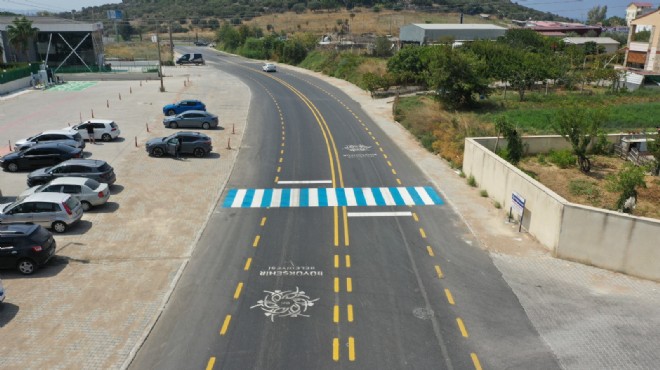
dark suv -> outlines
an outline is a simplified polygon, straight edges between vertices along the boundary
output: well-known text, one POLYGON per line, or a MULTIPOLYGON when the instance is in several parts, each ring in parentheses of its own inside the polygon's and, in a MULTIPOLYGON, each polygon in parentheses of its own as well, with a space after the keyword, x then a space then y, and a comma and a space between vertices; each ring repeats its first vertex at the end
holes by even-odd
POLYGON ((205 61, 201 53, 190 53, 188 54, 184 54, 176 60, 176 64, 182 65, 183 64, 190 64, 201 65, 205 64, 205 61))
POLYGON ((191 154, 199 158, 208 155, 212 149, 212 141, 210 137, 201 133, 189 131, 181 131, 167 137, 155 138, 148 140, 145 146, 146 151, 151 155, 155 157, 161 157, 165 154, 176 155, 176 148, 179 140, 181 141, 179 151, 182 154, 191 154))
POLYGON ((27 185, 30 187, 46 183, 57 177, 72 176, 90 178, 100 182, 112 185, 116 180, 116 176, 113 168, 106 162, 102 160, 84 159, 71 159, 54 166, 36 170, 27 175, 27 185))
POLYGON ((56 243, 51 233, 44 228, 38 225, 28 224, 13 224, 9 225, 0 225, 0 268, 15 268, 21 273, 25 275, 32 274, 38 267, 47 263, 54 254, 56 249, 56 243))

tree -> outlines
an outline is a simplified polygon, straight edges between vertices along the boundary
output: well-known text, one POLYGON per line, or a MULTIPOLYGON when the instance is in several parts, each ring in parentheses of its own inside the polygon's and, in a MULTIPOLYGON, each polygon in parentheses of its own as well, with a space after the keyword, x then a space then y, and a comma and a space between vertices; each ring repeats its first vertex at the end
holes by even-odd
POLYGON ((608 18, 603 21, 603 26, 608 27, 626 26, 626 22, 624 18, 617 16, 613 16, 609 18, 608 18))
POLYGON ((388 72, 392 74, 396 81, 403 84, 410 83, 425 83, 426 81, 429 70, 427 65, 423 59, 423 55, 427 48, 412 46, 406 46, 398 52, 387 61, 387 66, 388 72))
POLYGON ((616 209, 626 213, 632 213, 637 200, 637 187, 646 188, 646 184, 644 180, 644 169, 628 162, 618 174, 609 176, 606 183, 607 190, 614 192, 619 192, 620 194, 616 204, 616 209))
POLYGON ((594 138, 596 138, 599 130, 606 118, 604 113, 600 110, 587 109, 583 107, 573 106, 559 111, 551 121, 551 125, 557 134, 565 138, 571 145, 574 153, 577 157, 580 170, 584 173, 590 172, 591 167, 591 163, 587 155, 587 149, 594 138))
POLYGON ((233 51, 238 48, 241 44, 240 36, 238 32, 234 27, 227 23, 224 23, 217 32, 217 37, 218 41, 222 43, 224 48, 229 51, 233 51))
POLYGON ((596 6, 587 12, 587 24, 593 25, 604 22, 606 18, 607 8, 607 6, 596 6))
POLYGON ((504 116, 500 116, 494 122, 498 135, 494 151, 497 152, 497 149, 500 135, 504 136, 507 140, 507 148, 502 157, 511 163, 515 165, 521 160, 524 152, 524 145, 521 137, 511 122, 504 116))
POLYGON ((28 49, 29 42, 37 36, 39 29, 32 27, 32 21, 28 20, 24 15, 20 18, 15 18, 12 22, 13 24, 7 26, 7 31, 9 42, 18 53, 24 54, 25 58, 29 61, 28 49))
POLYGON ((652 169, 652 173, 656 176, 660 175, 660 131, 658 136, 657 134, 654 139, 647 141, 648 152, 654 157, 654 161, 652 169))
POLYGON ((384 36, 380 36, 376 38, 374 49, 373 52, 374 56, 381 57, 386 57, 392 54, 391 48, 392 46, 392 42, 388 40, 388 38, 384 36))
POLYGON ((520 102, 524 101, 525 93, 528 90, 538 81, 543 81, 549 77, 548 60, 539 54, 519 49, 510 49, 507 62, 501 65, 503 79, 518 91, 520 102))

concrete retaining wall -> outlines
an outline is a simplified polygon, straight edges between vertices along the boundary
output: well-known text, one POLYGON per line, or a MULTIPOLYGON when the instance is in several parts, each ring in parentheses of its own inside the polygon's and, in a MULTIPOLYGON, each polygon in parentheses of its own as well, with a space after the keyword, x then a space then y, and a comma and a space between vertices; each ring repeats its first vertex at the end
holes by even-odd
POLYGON ((26 88, 30 87, 31 76, 23 78, 8 82, 0 85, 0 95, 4 95, 26 88))
MULTIPOLYGON (((616 212, 571 203, 536 181, 489 150, 494 148, 495 138, 470 138, 465 141, 463 168, 464 174, 474 176, 479 188, 487 190, 490 197, 499 202, 508 210, 511 205, 511 195, 514 191, 526 199, 526 210, 523 225, 528 232, 535 237, 557 257, 575 261, 660 282, 660 220, 632 216, 616 212)), ((565 139, 558 137, 525 137, 522 141, 530 147, 530 152, 543 148, 559 150, 552 145, 565 139)), ((610 140, 614 142, 624 135, 610 135, 610 140)))

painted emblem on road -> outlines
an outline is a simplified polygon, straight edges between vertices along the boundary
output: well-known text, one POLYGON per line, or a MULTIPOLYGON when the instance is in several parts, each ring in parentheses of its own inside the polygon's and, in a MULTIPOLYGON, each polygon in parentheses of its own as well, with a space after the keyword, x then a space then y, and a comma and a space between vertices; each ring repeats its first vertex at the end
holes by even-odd
POLYGON ((312 299, 297 287, 295 290, 285 290, 263 291, 267 294, 263 300, 259 300, 256 305, 250 307, 251 309, 257 307, 261 308, 266 316, 273 322, 276 317, 310 317, 306 313, 309 307, 312 307, 320 298, 312 299))
POLYGON ((258 276, 269 276, 280 277, 284 276, 297 277, 319 277, 323 276, 323 271, 316 270, 315 266, 296 266, 292 264, 289 266, 269 266, 267 270, 261 270, 258 276))
POLYGON ((348 145, 344 146, 343 150, 350 152, 349 154, 343 154, 343 157, 350 158, 360 158, 371 157, 375 157, 378 155, 375 153, 365 153, 371 150, 371 146, 360 144, 357 145, 348 145))

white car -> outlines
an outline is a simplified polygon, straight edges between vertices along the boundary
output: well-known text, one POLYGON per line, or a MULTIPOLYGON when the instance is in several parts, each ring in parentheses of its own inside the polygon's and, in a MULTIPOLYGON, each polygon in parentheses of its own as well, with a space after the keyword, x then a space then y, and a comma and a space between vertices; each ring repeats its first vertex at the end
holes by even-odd
POLYGON ((98 119, 94 119, 83 122, 72 127, 64 128, 77 131, 84 140, 89 140, 89 136, 86 128, 90 125, 93 127, 94 137, 95 140, 100 140, 107 142, 114 140, 120 135, 120 130, 117 124, 112 120, 98 119))
POLYGON ((77 131, 73 130, 69 127, 59 130, 51 130, 43 132, 25 139, 17 140, 15 143, 15 150, 22 150, 30 147, 38 143, 49 142, 58 142, 81 149, 85 148, 85 143, 81 136, 77 131))
POLYGON ((97 206, 105 204, 108 200, 110 196, 109 186, 105 183, 101 183, 92 179, 81 177, 58 177, 45 184, 32 187, 26 190, 17 197, 17 201, 24 199, 33 194, 50 192, 55 193, 62 193, 69 194, 80 201, 83 211, 88 212, 92 206, 97 206))
POLYGON ((262 70, 266 72, 276 72, 276 65, 272 63, 267 63, 263 65, 262 70))

